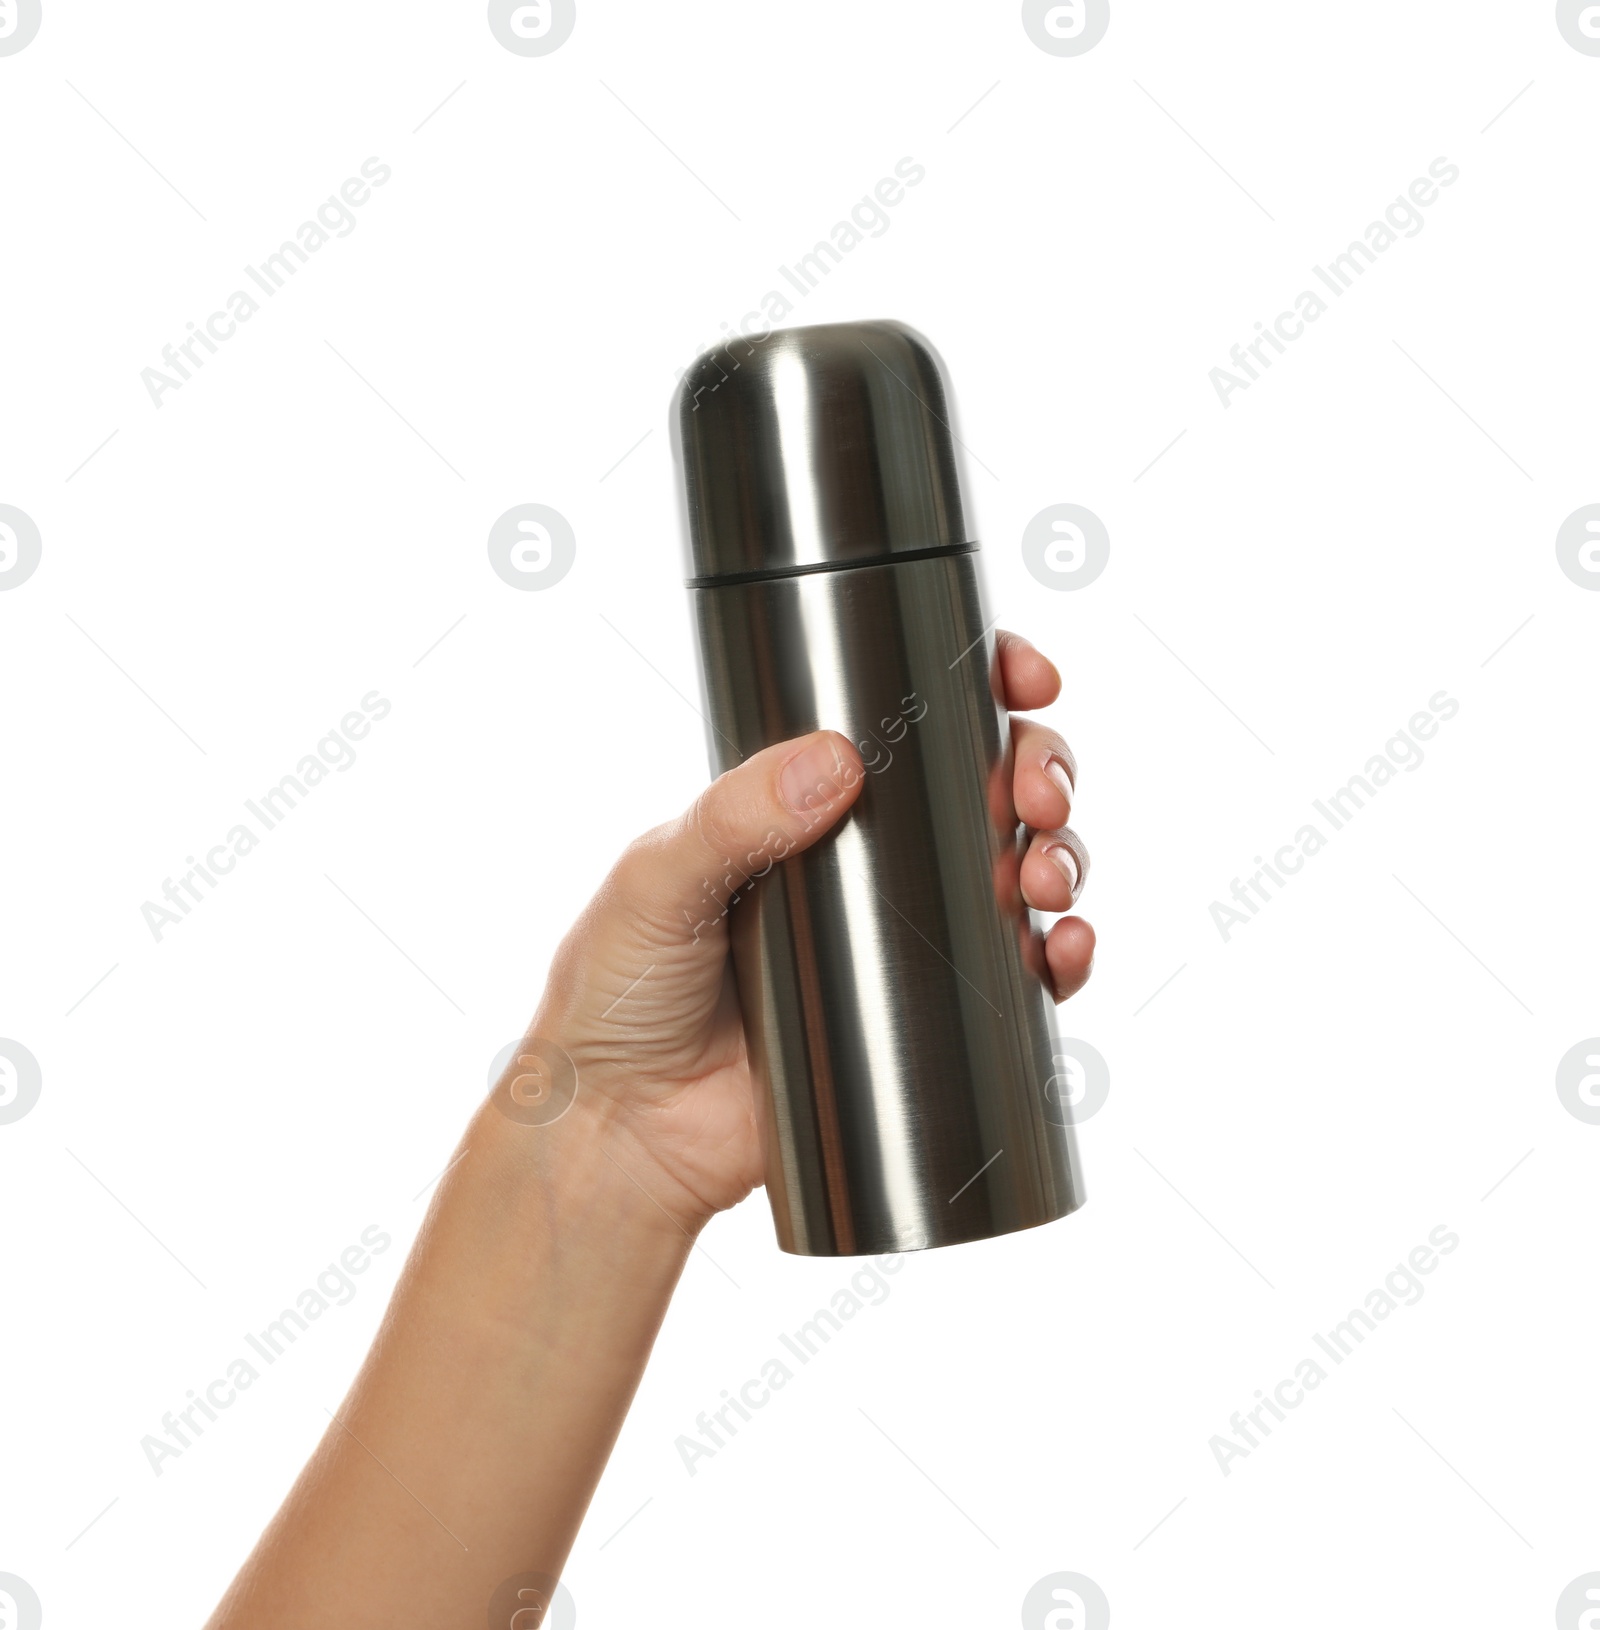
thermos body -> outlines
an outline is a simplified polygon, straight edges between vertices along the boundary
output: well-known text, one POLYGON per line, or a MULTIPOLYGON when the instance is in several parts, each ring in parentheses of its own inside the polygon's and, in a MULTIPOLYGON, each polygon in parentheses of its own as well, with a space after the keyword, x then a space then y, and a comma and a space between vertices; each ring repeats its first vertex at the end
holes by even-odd
POLYGON ((792 857, 727 857, 758 874, 728 907, 735 970, 762 1119, 769 1196, 782 1248, 806 1255, 877 1254, 969 1241, 1052 1221, 1081 1204, 1082 1184, 1047 998, 1023 956, 1026 917, 1015 906, 1019 843, 1011 803, 1009 733, 972 542, 965 531, 941 373, 927 342, 893 323, 780 332, 715 361, 723 380, 707 402, 705 358, 687 375, 676 426, 689 504, 691 588, 713 765, 718 773, 776 742, 828 727, 857 743, 864 780, 852 812, 815 845, 792 857))

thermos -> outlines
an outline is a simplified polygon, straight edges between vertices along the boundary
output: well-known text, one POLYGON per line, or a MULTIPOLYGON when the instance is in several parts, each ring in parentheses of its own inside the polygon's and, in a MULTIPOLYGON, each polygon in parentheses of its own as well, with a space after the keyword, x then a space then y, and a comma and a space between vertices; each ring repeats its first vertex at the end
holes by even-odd
POLYGON ((1028 915, 1014 906, 1020 840, 1011 803, 1010 736, 959 468, 944 367, 928 341, 899 322, 876 321, 792 329, 728 342, 700 356, 683 377, 673 416, 710 753, 717 774, 773 743, 827 727, 857 743, 866 771, 857 803, 828 836, 757 877, 729 906, 731 948, 762 1121, 769 1198, 783 1250, 816 1257, 900 1252, 990 1237, 1064 1217, 1083 1201, 1081 1174, 1054 1043, 1051 1004, 1023 958, 1028 915))

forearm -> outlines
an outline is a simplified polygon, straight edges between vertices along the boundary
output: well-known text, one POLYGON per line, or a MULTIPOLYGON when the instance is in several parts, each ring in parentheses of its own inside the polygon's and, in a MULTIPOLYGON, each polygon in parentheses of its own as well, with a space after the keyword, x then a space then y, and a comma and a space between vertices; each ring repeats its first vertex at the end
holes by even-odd
POLYGON ((625 1415, 691 1242, 629 1175, 627 1145, 618 1146, 594 1105, 580 1101, 550 1127, 519 1126, 485 1105, 443 1181, 367 1362, 314 1457, 212 1620, 210 1630, 387 1626, 401 1622, 481 1630, 493 1590, 514 1573, 558 1575, 625 1415))
MULTIPOLYGON (((558 1575, 617 1435, 698 1227, 761 1184, 765 1168, 757 1101, 728 954, 726 890, 754 875, 761 854, 795 854, 824 837, 860 796, 865 771, 847 739, 820 731, 758 751, 713 783, 686 813, 631 844, 557 953, 526 1052, 479 1113, 444 1179, 363 1371, 309 1465, 211 1621, 210 1630, 385 1630, 397 1623, 480 1630, 500 1586, 518 1575, 558 1575), (565 1115, 546 1127, 519 1124, 512 1101, 541 1115, 560 1102, 573 1077, 542 1076, 540 1038, 557 1039, 580 1086, 565 1115), (521 1080, 541 1090, 512 1098, 521 1080)), ((1016 882, 1027 905, 1050 912, 1069 908, 1085 871, 1080 846, 1068 829, 1071 752, 1054 733, 1013 720, 1014 803, 1033 833, 1016 882), (1074 853, 1070 871, 1049 858, 1063 846, 1074 853)), ((1085 922, 1067 917, 1036 948, 1036 964, 1062 998, 1086 980, 1095 938, 1085 922)), ((999 664, 1008 707, 1047 705, 1060 689, 1056 669, 1024 642, 1002 635, 999 664)), ((537 1603, 505 1621, 525 1630, 543 1621, 537 1603)))

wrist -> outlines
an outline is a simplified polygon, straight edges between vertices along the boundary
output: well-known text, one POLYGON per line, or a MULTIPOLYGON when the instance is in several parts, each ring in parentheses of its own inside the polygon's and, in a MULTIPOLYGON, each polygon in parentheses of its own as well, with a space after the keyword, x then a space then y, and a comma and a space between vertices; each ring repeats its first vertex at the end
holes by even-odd
POLYGON ((491 1095, 476 1115, 465 1140, 472 1159, 491 1186, 504 1224, 555 1237, 574 1247, 642 1261, 683 1261, 704 1221, 685 1209, 682 1196, 628 1130, 626 1110, 605 1094, 581 1091, 559 1117, 545 1124, 530 1124, 506 1114, 504 1088, 491 1095))

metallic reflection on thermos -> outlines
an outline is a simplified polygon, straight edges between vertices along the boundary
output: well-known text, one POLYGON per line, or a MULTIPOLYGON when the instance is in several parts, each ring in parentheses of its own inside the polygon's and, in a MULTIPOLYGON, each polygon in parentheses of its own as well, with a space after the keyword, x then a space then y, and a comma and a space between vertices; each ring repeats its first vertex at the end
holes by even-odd
POLYGON ((768 1191, 782 1248, 814 1256, 914 1250, 988 1237, 1061 1218, 1083 1202, 1082 1178, 1055 1053, 1051 1005, 1028 965, 1029 925, 1016 893, 1020 843, 1010 792, 1010 739, 962 490, 943 365, 929 344, 906 326, 885 320, 782 331, 708 351, 687 372, 674 407, 674 434, 686 509, 690 578, 713 765, 718 774, 772 743, 827 727, 856 742, 867 770, 858 802, 833 833, 756 881, 730 912, 734 962, 763 1119, 768 1191))

